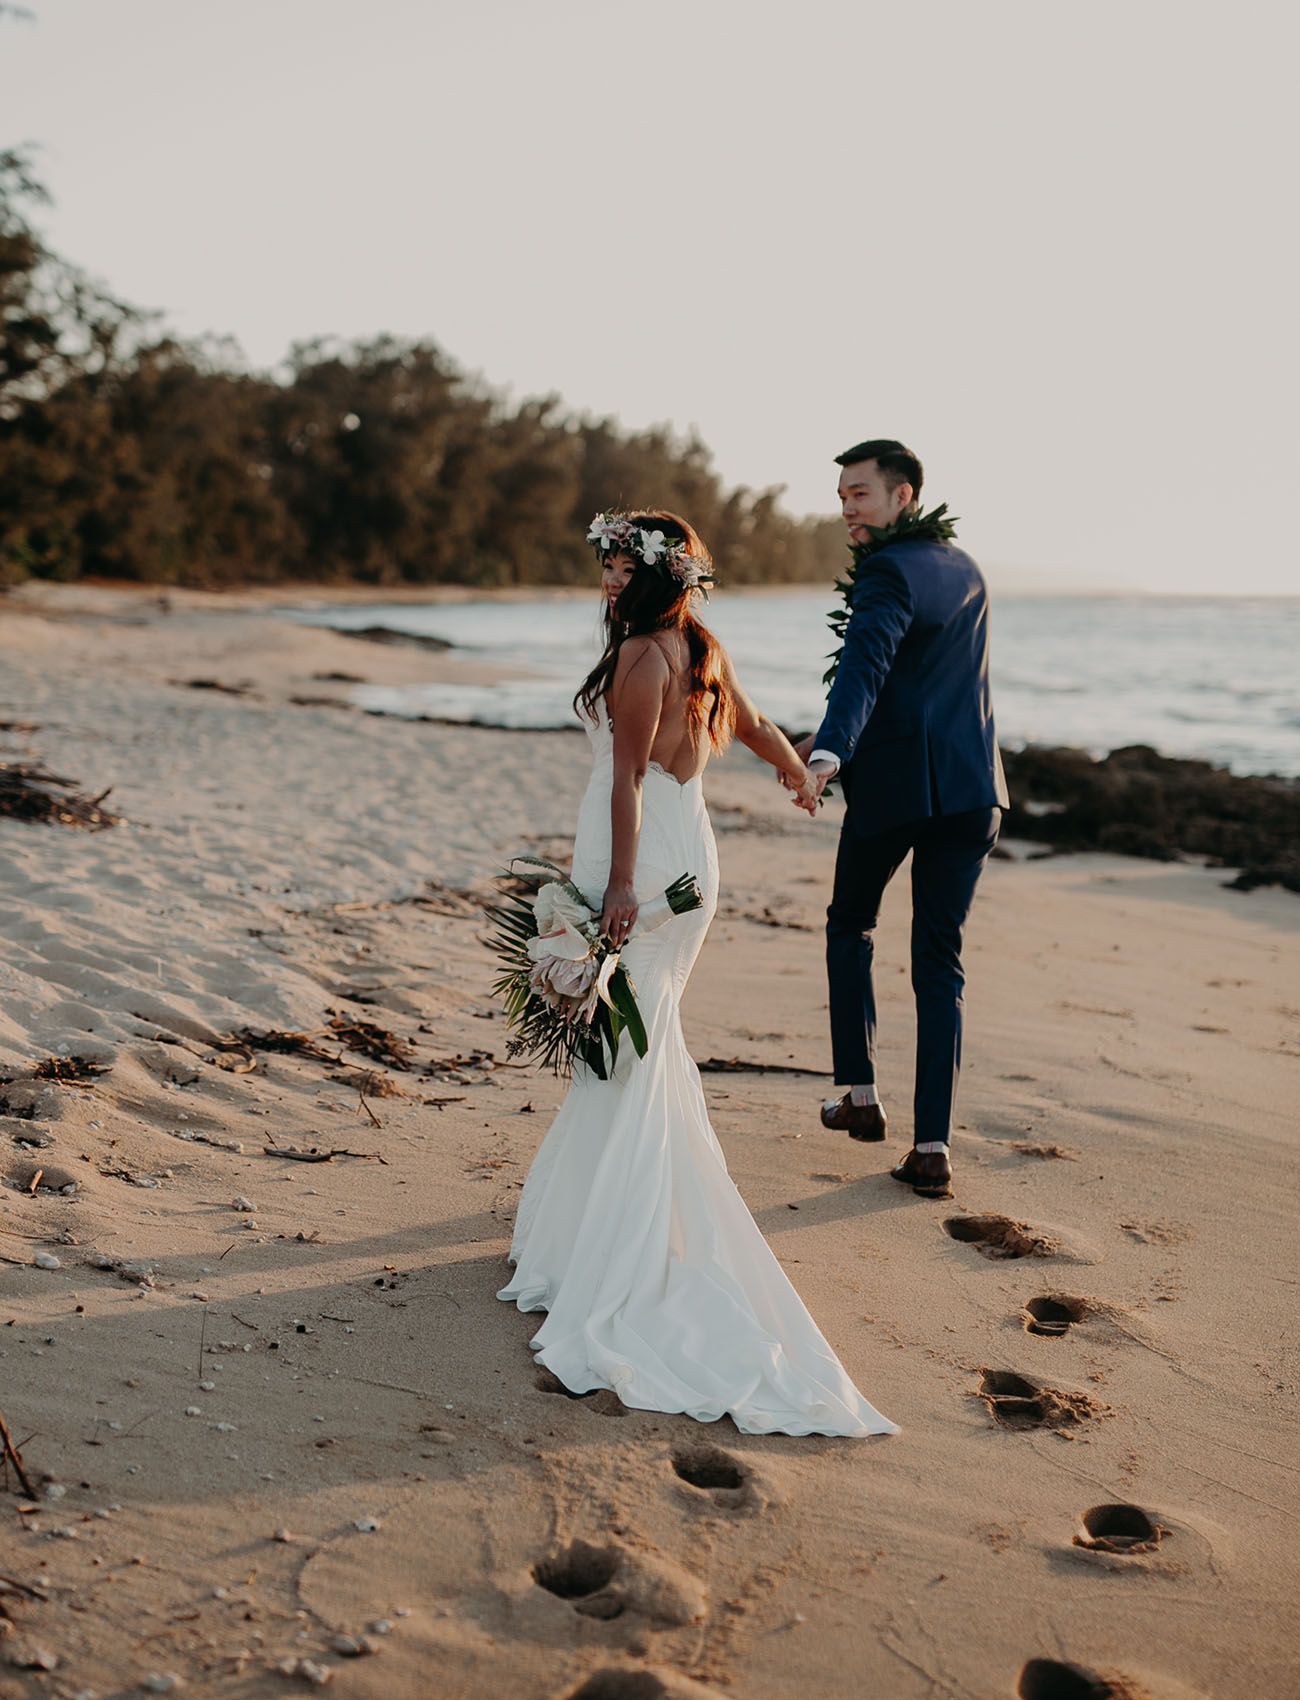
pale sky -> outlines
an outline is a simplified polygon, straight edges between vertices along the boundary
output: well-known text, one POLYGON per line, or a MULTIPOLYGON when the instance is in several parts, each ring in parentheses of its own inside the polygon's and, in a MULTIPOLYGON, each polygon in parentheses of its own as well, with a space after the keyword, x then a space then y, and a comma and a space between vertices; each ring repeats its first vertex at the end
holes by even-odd
POLYGON ((557 390, 572 408, 700 430, 727 482, 785 485, 794 512, 834 508, 834 454, 864 435, 902 436, 927 463, 927 494, 961 514, 960 540, 988 566, 1041 573, 1044 585, 1090 580, 1162 591, 1289 592, 1300 588, 1291 518, 1300 409, 1294 217, 1299 9, 1254 0, 670 0, 27 0, 34 22, 0 21, 0 146, 32 140, 56 206, 41 221, 50 242, 134 302, 160 308, 181 333, 230 332, 255 366, 274 366, 293 340, 317 335, 426 337, 515 397, 557 390))

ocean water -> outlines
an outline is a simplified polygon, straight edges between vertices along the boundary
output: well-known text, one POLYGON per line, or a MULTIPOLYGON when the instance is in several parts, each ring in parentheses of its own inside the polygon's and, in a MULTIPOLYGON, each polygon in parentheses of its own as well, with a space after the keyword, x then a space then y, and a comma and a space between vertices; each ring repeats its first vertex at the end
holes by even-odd
MULTIPOLYGON (((1001 742, 1074 745, 1100 755, 1122 745, 1145 742, 1167 755, 1203 757, 1242 773, 1300 775, 1300 598, 994 596, 991 619, 994 710, 1001 742)), ((428 605, 391 605, 291 610, 293 617, 346 630, 378 625, 444 639, 469 658, 525 674, 493 686, 354 687, 355 701, 374 711, 522 728, 572 725, 571 698, 599 651, 599 606, 594 596, 428 605)), ((761 708, 788 728, 813 729, 825 698, 820 681, 832 643, 825 621, 834 596, 826 590, 802 588, 718 594, 703 612, 731 653, 743 684, 761 708)))

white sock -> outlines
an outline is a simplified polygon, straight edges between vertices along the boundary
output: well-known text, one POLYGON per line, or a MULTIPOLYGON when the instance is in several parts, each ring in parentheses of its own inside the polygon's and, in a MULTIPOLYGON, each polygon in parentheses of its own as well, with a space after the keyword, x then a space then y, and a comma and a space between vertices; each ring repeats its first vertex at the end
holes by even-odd
POLYGON ((881 1105, 877 1087, 874 1083, 867 1085, 855 1085, 851 1087, 851 1102, 858 1107, 881 1105))
POLYGON ((915 1145, 914 1149, 920 1154, 927 1154, 940 1152, 947 1153, 949 1149, 947 1142, 932 1141, 915 1145))

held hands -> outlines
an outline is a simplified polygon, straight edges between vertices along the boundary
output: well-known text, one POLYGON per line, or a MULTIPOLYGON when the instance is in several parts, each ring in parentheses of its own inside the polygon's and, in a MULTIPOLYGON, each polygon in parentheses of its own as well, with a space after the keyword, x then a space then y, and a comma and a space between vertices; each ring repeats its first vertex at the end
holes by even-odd
POLYGON ((801 777, 792 775, 781 776, 792 793, 792 803, 815 817, 821 797, 829 776, 823 772, 814 773, 805 769, 801 777))
POLYGON ((627 941, 637 917, 639 906, 630 882, 610 880, 604 895, 601 922, 602 931, 616 948, 621 948, 627 941))

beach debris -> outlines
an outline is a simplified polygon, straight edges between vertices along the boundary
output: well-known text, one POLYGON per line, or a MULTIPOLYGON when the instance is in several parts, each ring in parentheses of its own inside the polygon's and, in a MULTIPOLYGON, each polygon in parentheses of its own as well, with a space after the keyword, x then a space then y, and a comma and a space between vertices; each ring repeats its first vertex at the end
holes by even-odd
POLYGON ((363 1517, 355 1520, 353 1526, 358 1532, 369 1533, 377 1532, 382 1525, 372 1517, 363 1517))
POLYGON ((332 1082, 358 1091, 362 1097, 384 1098, 410 1096, 404 1088, 386 1075, 372 1070, 352 1069, 332 1074, 329 1078, 332 1082))
POLYGON ((378 1161, 387 1167, 387 1159, 377 1153, 365 1153, 343 1148, 324 1150, 314 1147, 303 1149, 296 1146, 267 1146, 262 1149, 266 1155, 309 1163, 326 1163, 337 1157, 351 1157, 378 1161))
POLYGON ((231 1208, 237 1212, 248 1213, 254 1213, 257 1207, 251 1200, 241 1194, 232 1201, 231 1208))
POLYGON ((46 1270, 56 1270, 62 1267, 61 1260, 54 1254, 47 1252, 37 1252, 33 1260, 36 1267, 46 1270))
POLYGON ((287 1527, 282 1526, 276 1528, 272 1536, 272 1540, 281 1544, 292 1544, 295 1538, 287 1527))
POLYGON ((77 782, 48 772, 39 762, 0 763, 0 816, 28 821, 62 825, 94 831, 110 828, 121 818, 99 807, 113 788, 107 788, 91 798, 76 790, 77 782))
POLYGON ((84 1056, 52 1056, 37 1063, 32 1071, 32 1078, 53 1080, 63 1084, 84 1084, 108 1073, 112 1065, 100 1059, 84 1056))
POLYGON ((167 1133, 172 1137, 186 1142, 199 1143, 235 1154, 242 1154, 244 1149, 242 1141, 195 1130, 179 1129, 166 1129, 167 1133))
POLYGON ((142 1261, 128 1261, 103 1252, 91 1250, 83 1259, 84 1263, 93 1268, 117 1274, 122 1279, 141 1287, 151 1288, 155 1286, 158 1272, 156 1266, 142 1261))
POLYGON ((191 679, 169 679, 169 683, 175 687, 209 691, 236 696, 247 696, 253 687, 250 682, 231 684, 211 678, 193 678, 191 679))
POLYGON ((53 1671, 59 1666, 58 1656, 48 1649, 37 1646, 16 1648, 8 1654, 9 1663, 15 1668, 29 1670, 53 1671))
POLYGON ((334 1636, 331 1642, 331 1647, 333 1651, 345 1657, 357 1657, 377 1653, 380 1649, 373 1639, 368 1636, 355 1636, 341 1633, 334 1636))
POLYGON ((448 1105, 466 1102, 464 1095, 459 1096, 427 1097, 421 1100, 422 1106, 433 1107, 440 1111, 448 1105))
POLYGON ((220 1041, 220 1049, 247 1052, 257 1050, 280 1054, 299 1055, 333 1064, 341 1060, 335 1052, 324 1048, 320 1042, 327 1030, 318 1030, 314 1032, 274 1029, 257 1029, 245 1027, 239 1029, 228 1039, 220 1041))
POLYGON ((11 1463, 22 1491, 30 1501, 38 1497, 25 1468, 22 1456, 2 1413, 0 1413, 0 1464, 2 1464, 6 1487, 8 1486, 8 1474, 11 1463))
POLYGON ((329 1667, 309 1658, 299 1656, 282 1659, 274 1668, 280 1675, 299 1678, 317 1686, 324 1686, 332 1680, 333 1672, 329 1667))
POLYGON ((411 1049, 409 1043, 374 1023, 327 1011, 330 1017, 328 1028, 347 1048, 386 1066, 403 1071, 409 1070, 411 1063, 411 1049))
POLYGON ((152 1693, 161 1694, 171 1693, 184 1686, 183 1679, 176 1673, 158 1673, 154 1672, 145 1676, 142 1686, 152 1693))
POLYGON ((98 1173, 105 1178, 116 1178, 136 1187, 147 1189, 159 1188, 161 1182, 157 1177, 135 1173, 121 1166, 98 1169, 98 1173))
POLYGON ((364 684, 368 682, 364 677, 343 671, 334 670, 312 672, 311 678, 319 682, 329 682, 355 684, 364 684))
POLYGON ((375 1024, 327 1010, 328 1020, 324 1028, 309 1031, 239 1028, 227 1039, 219 1041, 218 1049, 248 1052, 253 1050, 303 1056, 336 1066, 342 1059, 339 1051, 326 1048, 330 1040, 385 1066, 405 1071, 411 1066, 411 1050, 407 1041, 375 1024))
MULTIPOLYGON (((25 1149, 47 1149, 55 1143, 54 1136, 46 1129, 25 1125, 22 1129, 12 1131, 11 1136, 15 1144, 25 1149)), ((14 1111, 7 1112, 12 1116, 14 1111)))
POLYGON ((737 1058, 727 1059, 713 1057, 700 1062, 698 1068, 700 1072, 786 1074, 808 1076, 829 1077, 830 1071, 820 1069, 801 1067, 792 1063, 778 1064, 750 1061, 737 1058))
POLYGON ((459 1083, 469 1083, 464 1077, 466 1071, 491 1071, 502 1066, 529 1066, 525 1064, 498 1064, 492 1051, 475 1050, 448 1058, 434 1059, 427 1063, 423 1071, 424 1077, 437 1079, 445 1077, 459 1083))

